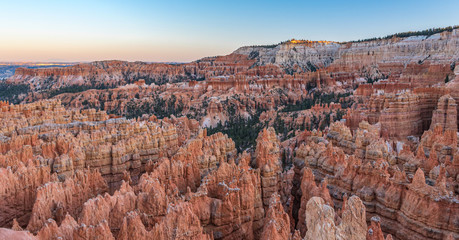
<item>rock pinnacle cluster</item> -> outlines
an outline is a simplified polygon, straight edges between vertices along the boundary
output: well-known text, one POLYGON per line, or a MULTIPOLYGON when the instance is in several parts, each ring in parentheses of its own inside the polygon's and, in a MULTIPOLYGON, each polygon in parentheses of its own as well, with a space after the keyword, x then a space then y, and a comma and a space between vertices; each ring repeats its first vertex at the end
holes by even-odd
POLYGON ((444 240, 459 239, 459 29, 454 29, 427 36, 413 36, 342 43, 323 41, 292 40, 275 45, 242 47, 227 56, 208 57, 190 63, 174 64, 110 61, 83 63, 67 67, 36 69, 19 68, 4 82, 25 90, 0 103, 0 239, 73 240, 111 239, 134 240, 152 239, 343 240, 444 240))

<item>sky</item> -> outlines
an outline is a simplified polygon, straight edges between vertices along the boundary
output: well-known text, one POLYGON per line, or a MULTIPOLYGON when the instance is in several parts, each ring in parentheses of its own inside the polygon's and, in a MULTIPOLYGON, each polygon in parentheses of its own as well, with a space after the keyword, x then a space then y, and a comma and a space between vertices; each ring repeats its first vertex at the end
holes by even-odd
POLYGON ((271 44, 294 38, 298 39, 344 41, 383 36, 398 32, 459 25, 459 0, 336 0, 322 1, 294 0, 288 1, 206 0, 132 0, 128 1, 106 0, 82 0, 78 1, 60 0, 53 1, 49 0, 0 0, 0 61, 64 61, 69 62, 120 59, 130 61, 171 62, 188 62, 207 56, 226 55, 241 46, 271 44))

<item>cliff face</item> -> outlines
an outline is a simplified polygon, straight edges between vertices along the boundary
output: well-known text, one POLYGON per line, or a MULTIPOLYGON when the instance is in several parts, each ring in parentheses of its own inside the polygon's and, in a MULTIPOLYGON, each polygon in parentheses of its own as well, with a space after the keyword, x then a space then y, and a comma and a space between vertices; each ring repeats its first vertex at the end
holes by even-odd
POLYGON ((453 76, 454 59, 458 58, 457 48, 459 44, 459 30, 455 29, 451 32, 444 32, 427 37, 423 36, 372 41, 357 43, 338 43, 321 41, 317 42, 307 41, 290 41, 280 44, 267 47, 243 47, 226 56, 204 58, 191 63, 181 64, 150 64, 138 62, 106 61, 83 64, 62 68, 34 69, 18 68, 14 76, 7 80, 12 83, 21 83, 29 85, 31 89, 49 91, 76 85, 81 85, 94 88, 115 87, 143 79, 148 83, 162 84, 166 83, 207 79, 213 88, 227 88, 236 87, 240 89, 246 89, 257 85, 272 86, 302 87, 342 84, 354 85, 362 81, 382 79, 395 80, 418 87, 433 85, 444 81, 447 75, 453 76))
POLYGON ((402 93, 401 94, 385 96, 383 109, 379 118, 379 121, 381 125, 381 135, 388 137, 398 139, 408 136, 418 135, 423 132, 419 97, 415 95, 402 93))
POLYGON ((7 81, 15 83, 25 83, 30 85, 32 89, 39 90, 56 89, 73 85, 81 85, 97 87, 106 87, 123 85, 143 78, 153 82, 160 83, 177 81, 186 78, 187 75, 196 74, 192 69, 188 69, 174 65, 162 64, 150 64, 138 62, 108 61, 84 63, 63 68, 56 68, 34 69, 20 68, 16 69, 15 75, 7 81))
POLYGON ((379 79, 383 78, 396 79, 402 82, 419 86, 431 85, 444 80, 447 74, 452 74, 450 67, 453 60, 457 58, 457 47, 459 43, 459 31, 455 29, 452 33, 446 32, 427 37, 419 37, 397 38, 369 42, 340 44, 331 42, 310 42, 292 41, 272 47, 243 47, 235 51, 235 53, 253 56, 257 61, 257 65, 275 64, 294 72, 301 72, 319 69, 324 69, 326 74, 337 81, 355 80, 360 77, 364 78, 379 79))
POLYGON ((431 125, 430 129, 434 129, 437 125, 441 127, 442 131, 448 131, 457 132, 457 105, 455 100, 451 96, 445 95, 440 98, 436 109, 433 113, 431 125))
POLYGON ((243 47, 233 52, 239 54, 250 55, 257 60, 257 65, 264 65, 272 63, 291 68, 295 66, 304 70, 311 70, 306 67, 314 66, 318 69, 330 66, 332 68, 338 66, 343 68, 352 67, 356 69, 364 65, 373 66, 382 65, 382 70, 384 70, 385 66, 415 63, 436 63, 449 64, 453 56, 457 54, 456 49, 458 42, 458 31, 455 30, 450 33, 446 32, 437 34, 429 37, 423 36, 418 37, 398 38, 357 43, 346 43, 342 44, 331 42, 320 41, 316 42, 310 41, 291 41, 271 47, 243 47))
POLYGON ((234 54, 222 57, 217 57, 205 58, 198 61, 186 64, 171 64, 134 62, 116 61, 104 61, 79 64, 63 68, 54 68, 36 69, 20 68, 16 69, 15 75, 7 80, 11 83, 30 85, 31 89, 38 91, 43 90, 55 90, 75 85, 84 86, 88 88, 106 88, 119 86, 135 82, 142 79, 148 84, 152 83, 159 84, 195 80, 201 80, 208 77, 226 75, 233 75, 239 72, 245 71, 252 65, 254 61, 249 59, 245 56, 234 54))
POLYGON ((386 138, 406 141, 408 136, 420 137, 426 131, 438 122, 445 122, 447 113, 449 110, 448 127, 453 131, 458 128, 451 125, 457 123, 457 106, 450 95, 451 89, 445 86, 441 86, 426 88, 415 87, 397 83, 385 83, 369 84, 360 85, 356 90, 354 95, 358 98, 355 102, 362 102, 349 111, 345 117, 347 120, 347 124, 352 130, 356 129, 361 121, 366 121, 372 124, 380 123, 381 129, 381 135, 386 138), (440 100, 443 106, 437 106, 440 100), (448 95, 448 97, 443 96, 448 95))
POLYGON ((290 41, 286 43, 271 47, 243 47, 238 49, 233 53, 248 55, 257 60, 257 65, 261 65, 274 64, 279 65, 285 68, 293 69, 301 71, 308 71, 326 67, 332 63, 339 56, 340 44, 332 42, 298 42, 290 41))

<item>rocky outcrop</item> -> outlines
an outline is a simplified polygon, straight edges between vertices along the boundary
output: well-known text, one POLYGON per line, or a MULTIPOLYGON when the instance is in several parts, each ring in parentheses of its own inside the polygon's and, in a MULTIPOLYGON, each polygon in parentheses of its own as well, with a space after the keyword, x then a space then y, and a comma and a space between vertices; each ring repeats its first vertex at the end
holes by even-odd
POLYGON ((155 225, 152 230, 147 230, 143 224, 138 212, 129 212, 123 220, 120 232, 117 236, 117 239, 190 239, 212 239, 212 235, 206 235, 200 225, 199 219, 197 217, 191 210, 189 204, 182 203, 175 206, 169 206, 170 210, 160 223, 155 225))
POLYGON ((27 232, 21 231, 16 231, 11 229, 1 228, 0 229, 0 237, 1 239, 20 240, 33 240, 38 239, 31 234, 27 232))
POLYGON ((263 203, 266 209, 269 205, 269 200, 271 197, 271 195, 279 190, 279 184, 280 178, 279 174, 282 172, 282 168, 280 156, 280 143, 273 128, 263 129, 263 131, 258 135, 255 156, 255 163, 256 167, 260 169, 261 175, 262 192, 263 198, 263 203))
POLYGON ((420 137, 426 131, 430 129, 433 130, 435 125, 441 122, 443 126, 445 125, 446 115, 448 115, 448 127, 453 132, 457 132, 457 123, 455 128, 457 108, 453 98, 447 94, 451 89, 443 87, 425 88, 414 88, 411 86, 405 86, 397 83, 395 89, 387 88, 380 89, 375 87, 383 83, 370 85, 361 85, 357 90, 359 101, 363 101, 363 104, 358 104, 355 109, 349 110, 346 116, 346 125, 354 130, 358 128, 358 124, 362 121, 367 121, 371 124, 375 124, 379 122, 382 130, 381 135, 388 139, 396 139, 400 141, 406 141, 408 137, 420 137), (369 91, 371 94, 364 93, 365 86, 374 86, 373 90, 369 91))
POLYGON ((367 226, 366 222, 365 207, 360 199, 353 195, 346 203, 341 223, 339 224, 335 224, 335 212, 333 208, 328 205, 326 205, 323 199, 319 197, 313 197, 307 202, 306 217, 307 231, 304 239, 365 239, 367 226))
POLYGON ((437 109, 433 111, 432 121, 430 129, 434 129, 438 125, 442 127, 442 131, 448 131, 457 132, 457 105, 454 99, 448 95, 444 95, 438 101, 437 109))
POLYGON ((37 189, 42 185, 48 182, 56 179, 56 176, 50 174, 50 169, 47 167, 38 166, 32 162, 26 162, 25 164, 21 163, 19 165, 7 168, 0 168, 0 207, 1 211, 0 218, 0 225, 3 227, 11 227, 15 218, 20 226, 25 226, 29 220, 30 216, 37 194, 37 189))
POLYGON ((318 139, 300 147, 297 152, 296 162, 304 161, 312 168, 315 177, 321 180, 327 177, 330 194, 335 204, 340 205, 345 196, 354 194, 360 197, 366 206, 367 216, 371 217, 377 215, 380 219, 380 225, 383 232, 402 239, 442 239, 458 230, 450 225, 450 221, 455 221, 453 215, 457 208, 455 188, 456 166, 450 163, 448 158, 437 159, 435 152, 431 151, 431 155, 426 157, 421 144, 419 148, 420 152, 415 155, 409 151, 404 144, 401 152, 399 143, 384 142, 379 136, 379 129, 360 124, 364 131, 360 129, 351 136, 347 130, 341 130, 344 126, 340 123, 331 125, 328 136, 338 147, 327 146, 318 139), (424 211, 426 205, 430 209, 449 209, 440 214, 436 212, 440 210, 424 211), (430 175, 417 168, 422 167, 431 173, 432 179, 425 178, 430 175), (452 178, 449 183, 444 176, 450 170, 452 178), (439 166, 442 161, 448 162, 447 168, 439 166), (341 158, 341 149, 353 155, 344 154, 341 158), (320 162, 328 162, 322 166, 320 162))
POLYGON ((284 239, 289 239, 290 233, 290 226, 289 217, 283 208, 278 194, 274 193, 270 200, 269 208, 264 221, 264 225, 260 240, 261 239, 275 240, 279 239, 281 240, 284 239))
POLYGON ((432 123, 429 130, 425 131, 420 142, 419 151, 427 151, 429 154, 430 166, 427 170, 428 173, 434 167, 438 165, 438 163, 449 164, 449 160, 453 158, 454 152, 458 145, 457 122, 457 105, 454 99, 447 94, 439 99, 437 107, 433 114, 432 123), (438 157, 439 162, 436 161, 438 157))
POLYGON ((263 226, 263 221, 264 213, 260 180, 260 174, 258 170, 250 170, 248 164, 248 158, 242 158, 237 166, 232 162, 228 163, 224 162, 220 162, 218 169, 204 178, 202 183, 196 193, 187 193, 187 197, 193 205, 193 208, 198 216, 204 229, 208 232, 212 232, 215 239, 237 238, 248 239, 258 239, 259 233, 263 226))
POLYGON ((423 132, 422 125, 421 112, 419 108, 419 98, 415 95, 404 93, 393 96, 386 96, 384 103, 383 109, 379 118, 379 121, 381 125, 381 133, 383 137, 394 139, 403 139, 409 136, 414 136, 419 135, 423 132))
POLYGON ((301 183, 301 190, 302 194, 301 197, 301 203, 300 208, 298 214, 298 218, 297 229, 300 230, 301 235, 304 236, 307 230, 306 224, 307 204, 309 200, 313 197, 321 197, 326 203, 328 205, 333 208, 334 204, 330 196, 329 192, 327 188, 327 184, 326 180, 318 187, 314 180, 314 176, 310 168, 305 167, 303 171, 303 177, 301 183))
POLYGON ((73 177, 67 179, 63 182, 50 182, 43 186, 38 188, 35 202, 32 211, 31 217, 27 226, 27 230, 34 232, 40 230, 47 219, 55 219, 57 223, 60 225, 67 213, 74 218, 80 214, 82 204, 91 198, 108 191, 108 187, 99 172, 77 171, 73 177))
POLYGON ((392 237, 389 233, 385 239, 384 236, 380 226, 380 218, 376 216, 375 216, 371 218, 371 224, 372 225, 368 226, 368 229, 366 237, 367 240, 392 240, 392 237))
POLYGON ((421 107, 421 99, 419 95, 415 94, 408 90, 403 89, 393 93, 382 93, 380 92, 371 94, 369 97, 364 97, 366 102, 363 106, 359 106, 356 110, 349 112, 345 119, 350 121, 346 124, 353 129, 356 129, 361 121, 366 121, 372 124, 380 123, 381 129, 381 135, 386 138, 395 139, 404 141, 409 136, 420 136, 423 132, 423 119, 421 107))

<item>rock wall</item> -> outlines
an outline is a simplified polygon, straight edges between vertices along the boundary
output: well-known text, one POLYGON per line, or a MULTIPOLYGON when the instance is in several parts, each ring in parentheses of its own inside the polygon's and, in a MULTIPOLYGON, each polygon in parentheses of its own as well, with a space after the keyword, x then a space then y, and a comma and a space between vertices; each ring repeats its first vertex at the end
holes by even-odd
MULTIPOLYGON (((377 83, 379 84, 367 85, 365 84, 358 87, 355 92, 358 99, 356 102, 364 102, 361 104, 356 104, 354 108, 348 111, 345 117, 347 126, 354 130, 356 129, 361 121, 366 121, 372 124, 380 123, 382 136, 387 139, 396 139, 402 141, 406 141, 409 136, 419 137, 431 127, 432 121, 440 121, 440 114, 446 114, 447 109, 441 109, 450 104, 449 111, 456 107, 454 99, 448 100, 443 99, 442 102, 446 101, 445 105, 439 108, 438 103, 442 97, 450 92, 450 89, 444 87, 428 88, 415 88, 401 84, 377 83)), ((454 117, 450 117, 449 120, 455 122, 454 117)), ((457 115, 451 112, 450 116, 457 115)))

